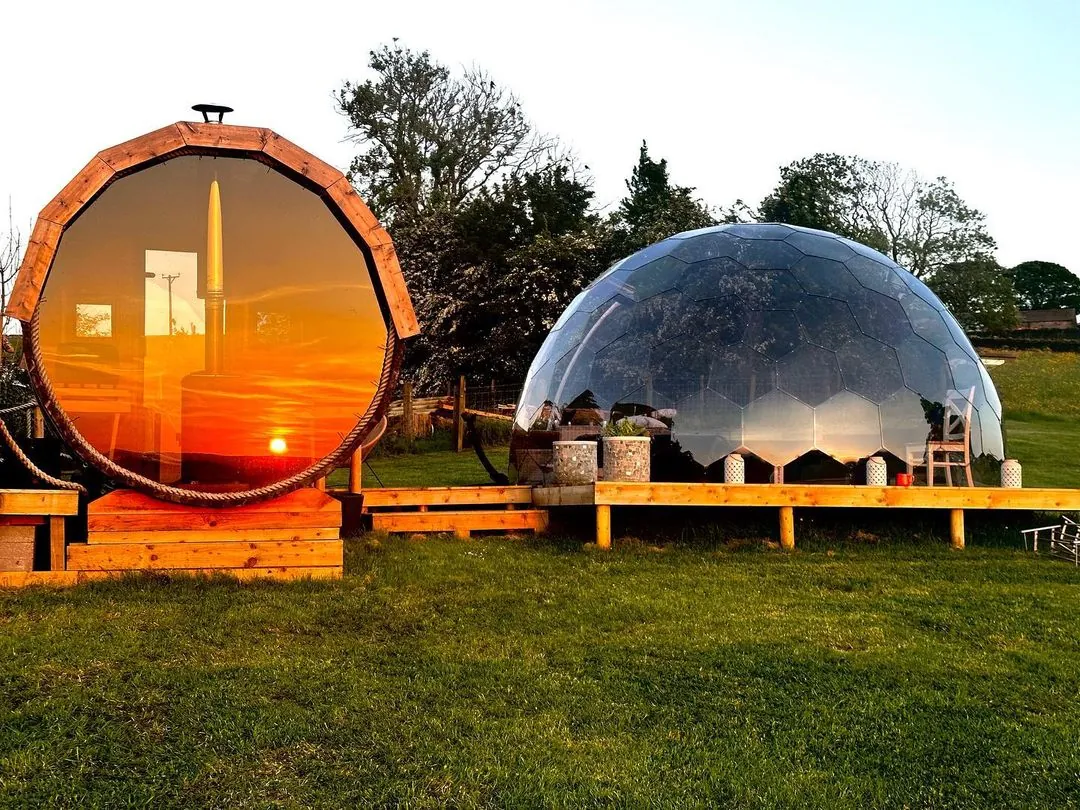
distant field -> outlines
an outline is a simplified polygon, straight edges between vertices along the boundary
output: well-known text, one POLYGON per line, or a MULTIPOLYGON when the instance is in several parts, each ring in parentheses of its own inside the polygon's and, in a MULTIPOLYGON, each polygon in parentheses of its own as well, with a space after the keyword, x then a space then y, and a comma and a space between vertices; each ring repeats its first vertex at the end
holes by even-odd
POLYGON ((1080 355, 1045 351, 1027 351, 1001 365, 989 369, 1002 401, 1004 410, 1007 454, 1023 463, 1025 486, 1080 487, 1080 355))
POLYGON ((998 390, 1008 419, 1024 418, 1030 415, 1040 416, 1080 417, 1080 354, 1043 351, 1026 351, 1002 365, 988 368, 998 390))

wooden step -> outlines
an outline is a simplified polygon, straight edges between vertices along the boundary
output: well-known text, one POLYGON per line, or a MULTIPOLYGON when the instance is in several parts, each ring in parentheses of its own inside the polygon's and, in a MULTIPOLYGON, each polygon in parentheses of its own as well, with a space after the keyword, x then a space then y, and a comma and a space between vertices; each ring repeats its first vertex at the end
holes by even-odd
POLYGON ((341 524, 341 506, 339 501, 314 488, 304 488, 275 499, 244 506, 212 507, 185 506, 164 502, 131 490, 117 490, 90 504, 88 508, 88 532, 92 534, 103 532, 173 532, 178 531, 283 529, 316 529, 339 528, 341 524))
POLYGON ((363 491, 363 510, 401 507, 456 507, 505 504, 532 504, 532 488, 528 486, 477 486, 471 487, 378 488, 370 488, 363 491))
POLYGON ((413 512, 378 512, 371 514, 373 530, 402 533, 435 533, 452 532, 460 537, 468 537, 473 531, 516 531, 529 530, 543 533, 549 524, 547 510, 523 509, 519 510, 480 510, 413 512))
POLYGON ((173 530, 138 530, 89 532, 87 538, 88 544, 125 543, 173 543, 251 541, 273 541, 336 540, 340 538, 340 529, 333 526, 313 528, 288 526, 281 528, 259 529, 244 529, 220 528, 173 530))
MULTIPOLYGON (((339 579, 343 576, 341 566, 299 567, 208 569, 157 569, 154 574, 172 574, 192 576, 200 575, 211 576, 224 575, 244 581, 256 579, 272 579, 286 581, 302 579, 339 579)), ((0 572, 0 588, 17 588, 33 586, 68 587, 90 581, 124 576, 139 573, 128 570, 111 571, 89 570, 67 570, 63 571, 0 572)))
POLYGON ((71 544, 67 548, 67 570, 209 569, 295 567, 341 567, 343 563, 343 546, 341 540, 205 542, 71 544))

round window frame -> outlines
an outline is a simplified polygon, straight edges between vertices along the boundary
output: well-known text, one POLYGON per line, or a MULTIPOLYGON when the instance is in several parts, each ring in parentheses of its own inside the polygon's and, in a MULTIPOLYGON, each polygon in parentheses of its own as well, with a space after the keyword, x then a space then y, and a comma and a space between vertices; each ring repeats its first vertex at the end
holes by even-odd
POLYGON ((237 506, 268 500, 311 484, 346 462, 386 414, 401 366, 404 340, 420 333, 415 314, 390 237, 342 173, 268 129, 211 123, 179 122, 98 153, 40 213, 14 284, 6 314, 21 321, 27 368, 40 406, 60 435, 82 460, 114 480, 163 500, 183 505, 216 507, 237 506), (318 195, 363 253, 387 330, 387 342, 376 392, 367 410, 333 451, 305 469, 271 484, 230 492, 208 492, 163 484, 124 468, 101 453, 84 438, 57 399, 41 358, 38 305, 65 229, 114 181, 174 158, 192 155, 256 160, 318 195))

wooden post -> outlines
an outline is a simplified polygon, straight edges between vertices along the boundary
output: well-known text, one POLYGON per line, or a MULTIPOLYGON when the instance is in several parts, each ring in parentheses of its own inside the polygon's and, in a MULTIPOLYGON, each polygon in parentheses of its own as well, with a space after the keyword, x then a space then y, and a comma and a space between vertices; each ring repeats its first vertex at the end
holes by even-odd
POLYGON ((63 571, 66 567, 65 520, 62 515, 50 515, 49 520, 50 560, 50 571, 63 571))
POLYGON ((611 546, 611 505, 603 504, 596 505, 596 547, 603 550, 610 550, 611 546))
POLYGON ((460 376, 454 402, 454 428, 453 432, 454 450, 459 453, 463 451, 465 426, 463 417, 465 409, 465 404, 466 382, 464 376, 460 376))
POLYGON ((953 509, 950 513, 950 526, 951 544, 952 548, 960 550, 965 549, 964 513, 962 509, 953 509))
POLYGON ((795 539, 793 507, 789 506, 781 506, 779 510, 780 536, 781 547, 786 551, 793 551, 795 548, 795 539))
POLYGON ((403 437, 408 445, 412 444, 415 438, 415 427, 413 409, 413 385, 410 381, 403 384, 402 403, 403 437))
POLYGON ((316 480, 314 485, 317 490, 322 491, 326 490, 326 477, 321 477, 316 480))
POLYGON ((44 438, 45 434, 44 420, 43 413, 40 407, 35 406, 33 410, 33 419, 32 432, 33 438, 38 439, 44 438))
POLYGON ((357 448, 350 458, 349 479, 349 492, 355 494, 361 493, 362 489, 362 448, 357 448))

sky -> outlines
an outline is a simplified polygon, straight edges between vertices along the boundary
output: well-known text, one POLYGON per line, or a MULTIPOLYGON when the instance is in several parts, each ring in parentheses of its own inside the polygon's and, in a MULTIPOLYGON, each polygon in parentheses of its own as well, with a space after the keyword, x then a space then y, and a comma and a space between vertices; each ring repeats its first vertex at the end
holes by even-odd
POLYGON ((592 171, 598 205, 616 205, 644 138, 654 158, 667 158, 674 182, 695 187, 699 197, 718 208, 741 198, 755 205, 777 184, 779 166, 822 150, 896 162, 929 177, 947 175, 967 202, 985 213, 1002 265, 1033 259, 1058 262, 1080 273, 1075 195, 1080 183, 1080 2, 1070 0, 831 1, 627 0, 523 3, 485 1, 248 3, 194 0, 182 4, 55 0, 47 4, 6 3, 0 52, 3 122, 0 128, 0 202, 10 200, 16 227, 27 235, 34 216, 97 151, 178 120, 195 120, 190 105, 210 101, 235 107, 227 122, 269 127, 344 170, 355 150, 333 96, 345 80, 366 80, 368 51, 394 39, 454 67, 476 64, 516 94, 538 130, 559 137, 592 171))

